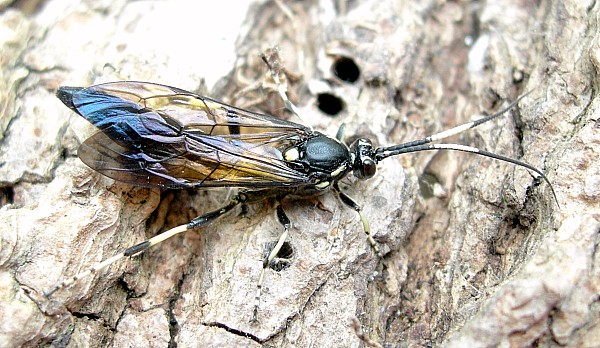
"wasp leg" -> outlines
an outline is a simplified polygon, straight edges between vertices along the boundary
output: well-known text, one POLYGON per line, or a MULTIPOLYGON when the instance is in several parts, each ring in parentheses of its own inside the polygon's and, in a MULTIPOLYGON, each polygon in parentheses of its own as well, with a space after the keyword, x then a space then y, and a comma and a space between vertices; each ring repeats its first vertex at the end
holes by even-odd
POLYGON ((278 51, 274 49, 273 53, 268 56, 266 54, 262 54, 261 57, 268 67, 271 73, 271 75, 277 87, 277 90, 281 98, 284 102, 287 109, 295 115, 295 116, 300 117, 299 112, 296 106, 289 99, 286 92, 287 88, 282 82, 281 74, 284 74, 284 69, 279 59, 278 51))
POLYGON ((278 204, 276 209, 279 222, 283 225, 284 230, 280 237, 277 243, 273 248, 268 255, 263 261, 263 265, 257 284, 257 288, 255 298, 255 303, 252 317, 251 322, 257 322, 257 317, 258 310, 260 303, 260 299, 262 291, 262 287, 264 283, 265 272, 277 255, 281 249, 287 237, 289 229, 291 225, 290 221, 285 212, 281 204, 281 200, 279 200, 278 204))
POLYGON ((362 208, 351 198, 340 190, 338 183, 334 181, 333 188, 342 202, 349 207, 358 213, 363 227, 363 229, 372 248, 375 252, 379 259, 383 260, 383 256, 377 243, 373 238, 371 234, 370 227, 369 223, 366 217, 362 212, 362 208))
POLYGON ((160 243, 176 235, 195 228, 206 226, 230 211, 238 205, 247 201, 248 197, 245 193, 240 193, 231 199, 228 204, 221 208, 197 217, 187 224, 175 227, 145 241, 128 248, 122 252, 107 259, 78 274, 67 280, 63 281, 53 289, 45 293, 45 297, 49 297, 57 291, 67 287, 73 284, 79 280, 87 276, 92 275, 119 260, 125 257, 132 257, 142 253, 151 247, 160 243))
POLYGON ((335 137, 338 141, 342 142, 342 138, 343 138, 346 126, 346 124, 344 123, 342 123, 339 128, 337 132, 335 137))

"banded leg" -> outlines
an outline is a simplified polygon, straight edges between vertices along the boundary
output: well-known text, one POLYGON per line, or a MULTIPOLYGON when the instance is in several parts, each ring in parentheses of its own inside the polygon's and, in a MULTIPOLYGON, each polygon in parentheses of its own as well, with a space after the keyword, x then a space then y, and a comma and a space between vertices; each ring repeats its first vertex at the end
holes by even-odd
POLYGON ((268 67, 271 73, 271 75, 277 87, 278 93, 285 104, 286 108, 296 116, 300 118, 299 112, 296 106, 289 99, 286 92, 287 87, 282 83, 281 74, 284 74, 284 68, 282 64, 278 53, 278 49, 275 47, 267 53, 261 55, 262 59, 268 67))
POLYGON ((122 252, 109 258, 74 276, 70 279, 63 281, 53 289, 45 293, 45 297, 49 297, 57 291, 67 287, 73 284, 79 280, 87 276, 92 275, 119 260, 125 257, 132 257, 142 253, 151 247, 160 243, 176 235, 187 231, 191 229, 207 226, 230 211, 238 205, 247 201, 248 197, 245 193, 240 193, 231 199, 228 204, 221 208, 197 217, 187 224, 178 226, 153 237, 145 241, 128 248, 122 252))
POLYGON ((340 190, 338 183, 334 181, 333 188, 342 202, 350 208, 357 212, 360 218, 361 224, 362 222, 363 229, 372 248, 375 252, 379 259, 383 260, 383 256, 380 249, 378 244, 373 238, 371 234, 370 227, 369 223, 366 217, 362 212, 362 208, 350 197, 340 190))
POLYGON ((285 212, 281 204, 281 200, 279 200, 276 208, 278 220, 283 226, 284 230, 279 239, 277 243, 273 248, 268 255, 263 261, 263 265, 257 284, 257 288, 255 298, 255 303, 252 317, 251 322, 257 322, 257 317, 258 310, 260 303, 260 299, 262 291, 262 287, 264 283, 265 272, 277 255, 281 249, 284 243, 287 238, 288 232, 291 225, 290 221, 285 212))

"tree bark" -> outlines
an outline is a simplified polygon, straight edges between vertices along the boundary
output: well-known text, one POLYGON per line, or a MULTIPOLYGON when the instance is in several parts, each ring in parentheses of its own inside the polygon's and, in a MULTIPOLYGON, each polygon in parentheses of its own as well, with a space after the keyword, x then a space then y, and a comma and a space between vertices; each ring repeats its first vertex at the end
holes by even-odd
POLYGON ((461 2, 380 0, 344 2, 311 1, 301 2, 256 1, 243 8, 237 1, 220 10, 199 2, 100 2, 48 1, 32 12, 7 7, 0 17, 3 32, 0 82, 6 91, 0 103, 0 186, 0 346, 195 346, 360 347, 370 344, 354 332, 350 321, 357 317, 365 337, 384 346, 510 347, 592 347, 599 342, 599 299, 600 163, 597 86, 600 64, 599 3, 591 1, 538 2, 534 1, 461 2), (132 259, 121 261, 46 298, 42 292, 132 245, 226 204, 232 190, 164 191, 136 187, 112 181, 91 170, 76 157, 76 148, 94 130, 53 96, 59 85, 84 86, 114 80, 143 80, 175 86, 256 111, 288 118, 260 54, 276 44, 283 60, 289 97, 301 110, 302 122, 331 137, 345 123, 345 142, 362 135, 383 146, 415 140, 502 109, 521 95, 530 93, 504 116, 443 142, 465 144, 527 162, 545 173, 552 187, 523 168, 481 156, 450 151, 428 151, 384 159, 372 180, 343 179, 339 186, 359 203, 385 256, 381 262, 367 243, 358 217, 330 192, 316 198, 283 201, 291 222, 289 267, 267 270, 257 322, 251 322, 256 287, 266 248, 283 232, 270 199, 233 212, 207 228, 177 236, 132 259), (332 116, 322 111, 333 101, 341 101, 341 112, 332 116), (356 81, 345 78, 354 63, 360 71, 356 81))

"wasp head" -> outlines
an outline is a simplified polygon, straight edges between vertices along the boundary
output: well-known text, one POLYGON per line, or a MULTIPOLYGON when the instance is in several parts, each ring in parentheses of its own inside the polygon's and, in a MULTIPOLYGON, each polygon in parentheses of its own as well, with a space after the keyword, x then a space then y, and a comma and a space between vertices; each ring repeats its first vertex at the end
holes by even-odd
POLYGON ((370 178, 374 176, 376 172, 376 166, 377 162, 374 156, 374 152, 373 148, 372 143, 369 139, 363 138, 359 138, 350 145, 350 150, 353 155, 354 159, 352 165, 353 172, 356 177, 362 179, 366 179, 370 178))

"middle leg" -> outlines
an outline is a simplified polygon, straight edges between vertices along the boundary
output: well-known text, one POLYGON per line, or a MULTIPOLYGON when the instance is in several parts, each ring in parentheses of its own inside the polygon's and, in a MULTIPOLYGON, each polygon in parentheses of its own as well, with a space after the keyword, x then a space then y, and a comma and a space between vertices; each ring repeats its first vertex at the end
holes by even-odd
POLYGON ((255 298, 255 303, 252 317, 251 322, 256 322, 257 318, 258 308, 260 304, 260 298, 264 281, 266 269, 269 267, 271 263, 275 258, 283 246, 288 234, 291 223, 285 212, 282 207, 281 198, 278 198, 277 208, 276 208, 278 220, 280 222, 284 229, 283 233, 281 234, 277 243, 265 258, 263 261, 263 266, 259 276, 255 298))

